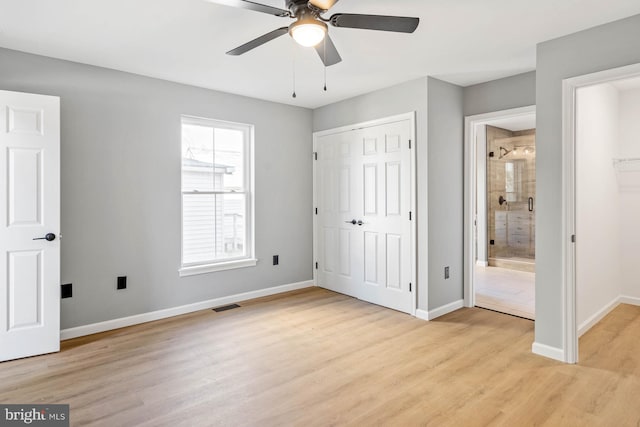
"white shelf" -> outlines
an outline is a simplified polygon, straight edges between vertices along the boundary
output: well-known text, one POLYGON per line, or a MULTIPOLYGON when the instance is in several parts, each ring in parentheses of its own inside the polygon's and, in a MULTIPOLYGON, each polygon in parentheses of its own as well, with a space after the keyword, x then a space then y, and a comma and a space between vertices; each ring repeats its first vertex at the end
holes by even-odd
POLYGON ((630 191, 635 192, 640 190, 640 158, 621 158, 617 159, 613 159, 613 164, 616 174, 619 189, 623 191, 630 191))
POLYGON ((640 172, 640 158, 622 158, 618 159, 613 159, 613 166, 617 172, 640 172))

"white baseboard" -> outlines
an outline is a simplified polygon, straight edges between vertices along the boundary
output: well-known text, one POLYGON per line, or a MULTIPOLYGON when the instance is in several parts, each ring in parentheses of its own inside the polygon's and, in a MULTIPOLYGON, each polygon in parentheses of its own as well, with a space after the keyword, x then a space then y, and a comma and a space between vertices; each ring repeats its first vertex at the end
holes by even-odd
POLYGON ((535 354, 562 362, 565 362, 564 352, 563 349, 549 346, 541 343, 534 342, 532 345, 532 352, 535 354))
POLYGON ((640 298, 634 297, 625 296, 621 295, 612 301, 580 325, 578 327, 578 337, 581 337, 583 335, 612 311, 621 303, 638 306, 640 306, 640 298))
POLYGON ((477 260, 476 263, 477 266, 484 267, 488 267, 489 265, 488 261, 483 261, 477 260))
POLYGON ((273 295, 314 286, 313 280, 301 282, 257 290, 218 298, 171 308, 100 322, 61 330, 61 340, 65 340, 139 324, 171 317, 239 302, 261 297, 273 295))
POLYGON ((578 326, 578 337, 580 337, 600 321, 613 310, 618 306, 622 297, 617 297, 612 301, 599 310, 578 326))
POLYGON ((634 297, 624 296, 620 296, 619 301, 621 303, 638 306, 640 306, 640 298, 634 297))
POLYGON ((428 312, 428 320, 432 320, 436 318, 452 312, 464 307, 464 300, 460 299, 462 300, 455 301, 451 303, 437 308, 428 312))
POLYGON ((429 313, 427 310, 417 309, 416 312, 415 317, 417 317, 419 319, 428 321, 429 319, 429 313))

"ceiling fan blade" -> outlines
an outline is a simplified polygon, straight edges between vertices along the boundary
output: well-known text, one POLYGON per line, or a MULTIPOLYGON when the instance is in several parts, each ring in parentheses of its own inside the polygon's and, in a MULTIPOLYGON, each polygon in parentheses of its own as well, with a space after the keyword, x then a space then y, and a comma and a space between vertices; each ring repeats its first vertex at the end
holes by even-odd
POLYGON ((336 48, 331 38, 327 34, 322 42, 315 46, 315 49, 326 67, 331 66, 336 64, 342 61, 341 57, 336 48))
POLYGON ((282 27, 263 35, 244 44, 234 49, 227 52, 228 55, 235 55, 233 56, 241 55, 272 40, 283 35, 288 33, 288 27, 282 27))
POLYGON ((233 7, 251 10, 255 11, 269 14, 281 17, 289 17, 291 13, 287 10, 281 9, 274 7, 246 0, 206 0, 212 3, 233 7))
POLYGON ((339 0, 309 0, 309 3, 315 7, 321 10, 326 11, 333 7, 339 0))
POLYGON ((351 14, 333 14, 329 20, 331 24, 336 27, 340 27, 375 30, 396 32, 409 33, 413 33, 416 29, 419 23, 419 18, 375 15, 351 14))

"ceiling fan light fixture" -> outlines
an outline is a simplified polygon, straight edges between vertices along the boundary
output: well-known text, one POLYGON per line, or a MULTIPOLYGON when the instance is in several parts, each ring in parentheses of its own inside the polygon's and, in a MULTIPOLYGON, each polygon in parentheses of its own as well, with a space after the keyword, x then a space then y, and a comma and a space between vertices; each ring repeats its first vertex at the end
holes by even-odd
POLYGON ((312 47, 318 45, 325 37, 327 33, 327 25, 323 22, 313 19, 301 19, 292 24, 289 29, 290 34, 297 43, 305 47, 312 47))

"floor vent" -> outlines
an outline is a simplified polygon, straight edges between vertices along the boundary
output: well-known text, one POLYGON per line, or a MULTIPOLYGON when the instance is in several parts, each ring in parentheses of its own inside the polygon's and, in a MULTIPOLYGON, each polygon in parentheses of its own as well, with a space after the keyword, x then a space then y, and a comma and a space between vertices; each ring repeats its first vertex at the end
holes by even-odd
POLYGON ((221 312, 237 308, 241 307, 237 304, 230 304, 232 305, 220 306, 222 307, 213 308, 213 311, 217 312, 221 312))

